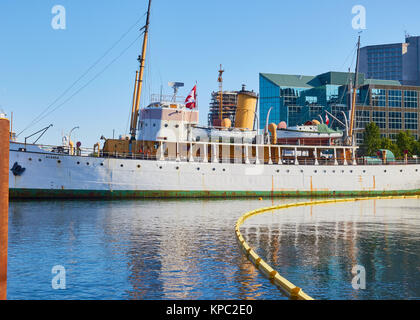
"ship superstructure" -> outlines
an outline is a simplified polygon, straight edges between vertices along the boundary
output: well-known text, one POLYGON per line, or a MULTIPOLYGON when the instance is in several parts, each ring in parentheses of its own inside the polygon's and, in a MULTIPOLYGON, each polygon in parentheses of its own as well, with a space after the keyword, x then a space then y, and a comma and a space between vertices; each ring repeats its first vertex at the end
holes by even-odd
MULTIPOLYGON (((139 109, 145 62, 151 0, 149 6, 144 34, 142 54, 139 59, 140 65, 136 75, 131 112, 130 135, 115 139, 106 139, 102 148, 98 142, 92 149, 85 149, 70 140, 62 146, 44 146, 10 141, 10 173, 9 182, 11 198, 141 198, 184 197, 319 196, 420 194, 420 164, 390 160, 385 151, 377 162, 358 157, 351 130, 344 132, 334 130, 316 120, 311 120, 301 126, 289 127, 284 123, 269 123, 269 112, 264 130, 259 130, 256 109, 258 101, 258 95, 244 87, 238 92, 234 126, 230 118, 223 117, 223 110, 219 111, 220 118, 214 126, 199 125, 199 114, 193 98, 186 104, 174 94, 172 99, 157 98, 143 109, 139 109)), ((350 130, 354 121, 354 113, 351 113, 350 130)), ((220 67, 219 77, 221 85, 223 71, 220 67)), ((223 107, 222 93, 219 107, 223 107)))

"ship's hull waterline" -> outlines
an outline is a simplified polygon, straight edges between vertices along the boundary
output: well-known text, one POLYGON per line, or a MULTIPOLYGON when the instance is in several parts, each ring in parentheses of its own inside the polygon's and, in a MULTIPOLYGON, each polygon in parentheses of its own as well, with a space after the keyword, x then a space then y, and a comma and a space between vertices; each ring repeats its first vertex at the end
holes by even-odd
POLYGON ((89 157, 27 152, 10 150, 10 169, 16 163, 26 170, 19 176, 9 172, 10 199, 89 198, 117 199, 124 198, 221 198, 244 197, 321 197, 407 195, 420 194, 420 164, 410 165, 327 165, 265 165, 163 161, 89 157))

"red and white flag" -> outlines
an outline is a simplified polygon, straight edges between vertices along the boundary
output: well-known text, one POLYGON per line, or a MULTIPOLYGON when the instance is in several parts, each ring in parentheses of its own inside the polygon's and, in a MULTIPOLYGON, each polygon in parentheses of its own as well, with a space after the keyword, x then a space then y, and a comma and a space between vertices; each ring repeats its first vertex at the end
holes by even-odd
POLYGON ((185 101, 185 104, 187 108, 191 109, 195 109, 196 107, 196 84, 193 89, 192 89, 190 93, 187 97, 185 101))
POLYGON ((326 124, 329 125, 330 121, 327 113, 326 118, 326 124))

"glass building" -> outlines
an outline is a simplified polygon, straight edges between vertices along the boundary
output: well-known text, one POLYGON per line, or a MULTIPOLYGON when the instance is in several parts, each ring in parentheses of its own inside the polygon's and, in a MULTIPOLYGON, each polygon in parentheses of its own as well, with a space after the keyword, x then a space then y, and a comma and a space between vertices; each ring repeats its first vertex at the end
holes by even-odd
POLYGON ((360 49, 360 72, 365 74, 366 78, 371 79, 398 80, 402 85, 420 86, 420 37, 412 37, 407 35, 404 43, 398 43, 377 45, 367 46, 360 49))
MULTIPOLYGON (((260 73, 259 77, 260 89, 259 111, 260 129, 264 129, 267 123, 279 123, 284 120, 289 127, 303 124, 309 120, 325 121, 325 109, 343 123, 349 118, 350 105, 349 84, 354 78, 354 73, 328 72, 317 76, 307 76, 260 73)), ((420 128, 419 124, 420 112, 420 86, 403 86, 399 81, 385 80, 365 79, 364 74, 359 74, 358 79, 359 88, 357 92, 354 128, 358 145, 363 141, 363 132, 368 123, 375 122, 380 129, 382 136, 395 139, 397 133, 402 130, 409 130, 416 138, 420 137, 420 128)), ((338 121, 330 118, 330 127, 344 131, 344 126, 338 121)))
POLYGON ((416 86, 411 86, 375 84, 366 84, 359 88, 359 98, 356 107, 356 123, 355 127, 356 139, 358 144, 362 143, 364 129, 367 123, 374 122, 379 126, 382 137, 387 137, 394 141, 398 132, 407 130, 411 132, 417 140, 420 136, 419 116, 420 110, 420 87, 416 86))
MULTIPOLYGON (((321 122, 321 118, 325 119, 325 110, 328 110, 340 120, 344 120, 343 112, 349 113, 347 87, 350 81, 354 78, 354 74, 350 73, 336 72, 328 72, 323 74, 314 76, 276 74, 260 73, 260 107, 259 111, 260 119, 260 128, 264 128, 267 122, 268 111, 271 109, 270 117, 268 122, 278 123, 284 121, 290 126, 301 125, 307 121, 316 119, 321 122)), ((364 83, 364 76, 359 74, 359 83, 364 83)), ((334 122, 336 128, 343 128, 338 122, 334 122)))

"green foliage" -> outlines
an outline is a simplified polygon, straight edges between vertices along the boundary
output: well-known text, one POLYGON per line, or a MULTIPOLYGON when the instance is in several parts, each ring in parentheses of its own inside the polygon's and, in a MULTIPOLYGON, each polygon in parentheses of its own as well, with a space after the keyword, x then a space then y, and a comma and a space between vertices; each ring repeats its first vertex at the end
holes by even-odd
POLYGON ((399 155, 403 157, 405 153, 408 153, 409 157, 416 153, 415 152, 417 142, 409 131, 401 131, 397 134, 396 143, 397 144, 399 151, 399 155))
POLYGON ((416 141, 414 145, 414 149, 413 151, 415 155, 420 156, 420 140, 416 141))
POLYGON ((380 149, 387 149, 394 153, 397 158, 403 158, 406 150, 409 156, 418 155, 420 156, 420 140, 416 141, 413 135, 408 131, 400 131, 397 135, 395 142, 388 138, 380 138, 380 129, 374 122, 370 122, 366 127, 364 134, 364 140, 361 149, 363 155, 368 156, 376 156, 377 151, 380 149))
POLYGON ((363 143, 361 147, 362 151, 365 156, 375 156, 377 152, 381 147, 381 143, 380 130, 376 123, 372 122, 366 126, 364 134, 364 139, 363 143))
POLYGON ((379 149, 385 149, 389 150, 393 153, 395 157, 399 157, 399 152, 400 152, 398 147, 396 143, 394 143, 391 139, 387 138, 381 138, 381 148, 379 149))

